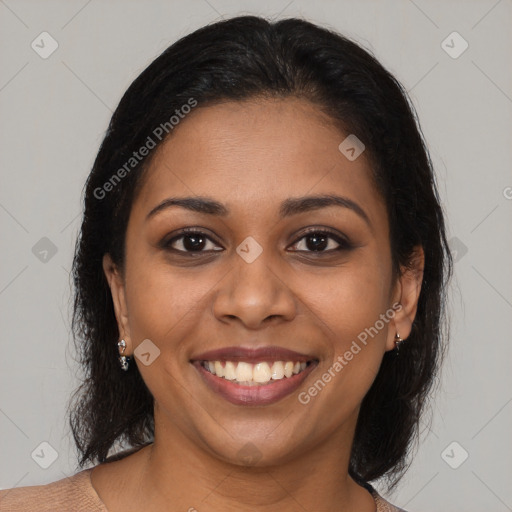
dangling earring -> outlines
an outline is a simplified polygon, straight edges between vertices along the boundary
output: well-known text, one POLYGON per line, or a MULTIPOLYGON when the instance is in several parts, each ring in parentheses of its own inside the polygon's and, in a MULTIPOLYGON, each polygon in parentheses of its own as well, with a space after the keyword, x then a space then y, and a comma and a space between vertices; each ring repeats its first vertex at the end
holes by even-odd
POLYGON ((394 339, 395 347, 398 355, 400 345, 402 344, 404 340, 400 337, 399 333, 397 332, 394 339))
POLYGON ((125 351, 126 347, 126 343, 124 339, 118 342, 118 348, 120 349, 120 353, 119 360, 121 367, 124 371, 127 371, 129 367, 129 363, 131 358, 128 356, 123 355, 125 351))

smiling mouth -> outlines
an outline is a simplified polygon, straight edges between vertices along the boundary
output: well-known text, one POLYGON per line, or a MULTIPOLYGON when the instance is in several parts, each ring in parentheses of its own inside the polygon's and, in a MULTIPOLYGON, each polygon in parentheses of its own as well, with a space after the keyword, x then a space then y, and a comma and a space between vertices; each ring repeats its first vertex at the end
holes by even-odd
POLYGON ((254 364, 243 361, 201 361, 200 363, 203 368, 210 373, 227 381, 230 381, 241 386, 262 386, 288 379, 303 372, 308 366, 312 364, 312 361, 305 362, 297 361, 276 361, 270 362, 262 361, 254 364))
POLYGON ((195 367, 206 386, 217 395, 236 405, 245 406, 266 406, 276 403, 295 392, 315 369, 319 363, 319 359, 312 355, 298 352, 276 345, 255 347, 238 345, 216 349, 193 355, 189 362, 195 367))

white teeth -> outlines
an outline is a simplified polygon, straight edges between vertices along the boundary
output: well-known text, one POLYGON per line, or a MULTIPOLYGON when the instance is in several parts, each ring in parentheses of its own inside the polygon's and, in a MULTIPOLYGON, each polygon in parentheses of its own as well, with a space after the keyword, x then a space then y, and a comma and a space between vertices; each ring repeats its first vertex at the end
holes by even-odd
POLYGON ((268 363, 262 362, 263 363, 258 363, 254 366, 253 373, 253 380, 260 383, 267 382, 271 380, 271 372, 268 363))
POLYGON ((216 360, 214 364, 215 374, 220 377, 224 377, 224 369, 221 362, 216 360))
POLYGON ((236 379, 238 382, 253 381, 253 365, 245 362, 239 362, 236 369, 236 379))
POLYGON ((284 368, 284 373, 287 378, 291 377, 293 373, 294 363, 289 361, 285 363, 284 368))
POLYGON ((234 380, 236 379, 235 366, 233 362, 228 361, 225 365, 224 370, 224 378, 228 380, 234 380))
POLYGON ((279 380, 284 378, 284 366, 282 362, 278 361, 274 362, 271 368, 271 376, 273 380, 279 380))
POLYGON ((241 361, 237 363, 229 361, 224 362, 218 361, 206 361, 202 364, 210 373, 226 379, 247 385, 258 383, 263 384, 278 380, 285 378, 289 378, 303 371, 307 366, 307 362, 280 361, 276 361, 272 363, 264 362, 253 364, 241 361))

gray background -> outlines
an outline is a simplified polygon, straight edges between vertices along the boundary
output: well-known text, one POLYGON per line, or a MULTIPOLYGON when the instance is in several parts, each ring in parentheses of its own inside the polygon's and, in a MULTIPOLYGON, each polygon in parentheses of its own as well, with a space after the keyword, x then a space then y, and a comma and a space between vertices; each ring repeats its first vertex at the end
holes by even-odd
POLYGON ((422 441, 409 473, 391 499, 411 511, 512 511, 512 392, 510 331, 512 327, 511 215, 512 211, 511 138, 512 89, 510 0, 452 1, 401 0, 381 2, 281 0, 255 1, 214 0, 164 1, 38 1, 0 0, 0 139, 0 218, 1 240, 0 293, 0 488, 48 483, 74 473, 76 460, 67 425, 65 406, 77 382, 70 333, 70 270, 74 241, 79 228, 81 191, 113 110, 130 82, 170 43, 206 23, 245 12, 280 17, 300 16, 338 30, 368 47, 407 88, 418 111, 438 175, 440 191, 447 213, 451 243, 457 261, 449 306, 452 319, 452 344, 433 407, 432 428, 425 427, 422 441), (32 41, 49 50, 49 40, 38 36, 46 30, 60 46, 45 60, 31 46, 32 41), (470 46, 458 58, 453 58, 464 46, 458 35, 444 40, 455 30, 470 46), (52 449, 40 443, 48 442, 59 455, 53 463, 52 449))

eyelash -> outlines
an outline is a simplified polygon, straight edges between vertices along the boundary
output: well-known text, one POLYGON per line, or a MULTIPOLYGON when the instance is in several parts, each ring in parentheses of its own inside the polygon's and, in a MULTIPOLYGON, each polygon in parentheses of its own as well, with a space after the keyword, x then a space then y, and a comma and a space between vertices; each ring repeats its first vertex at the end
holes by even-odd
MULTIPOLYGON (((325 235, 336 242, 340 246, 334 249, 318 251, 302 250, 295 251, 301 253, 309 253, 314 255, 317 257, 326 254, 331 254, 336 252, 347 251, 353 248, 353 246, 348 240, 334 232, 326 228, 309 228, 300 235, 292 245, 295 245, 305 238, 314 234, 319 235, 325 235)), ((200 254, 208 252, 222 252, 219 250, 208 250, 192 251, 175 249, 170 246, 176 241, 182 239, 188 235, 193 234, 199 234, 211 242, 215 243, 203 230, 196 228, 184 228, 179 231, 179 235, 175 236, 168 240, 164 240, 161 244, 161 248, 183 255, 189 255, 200 254)))

